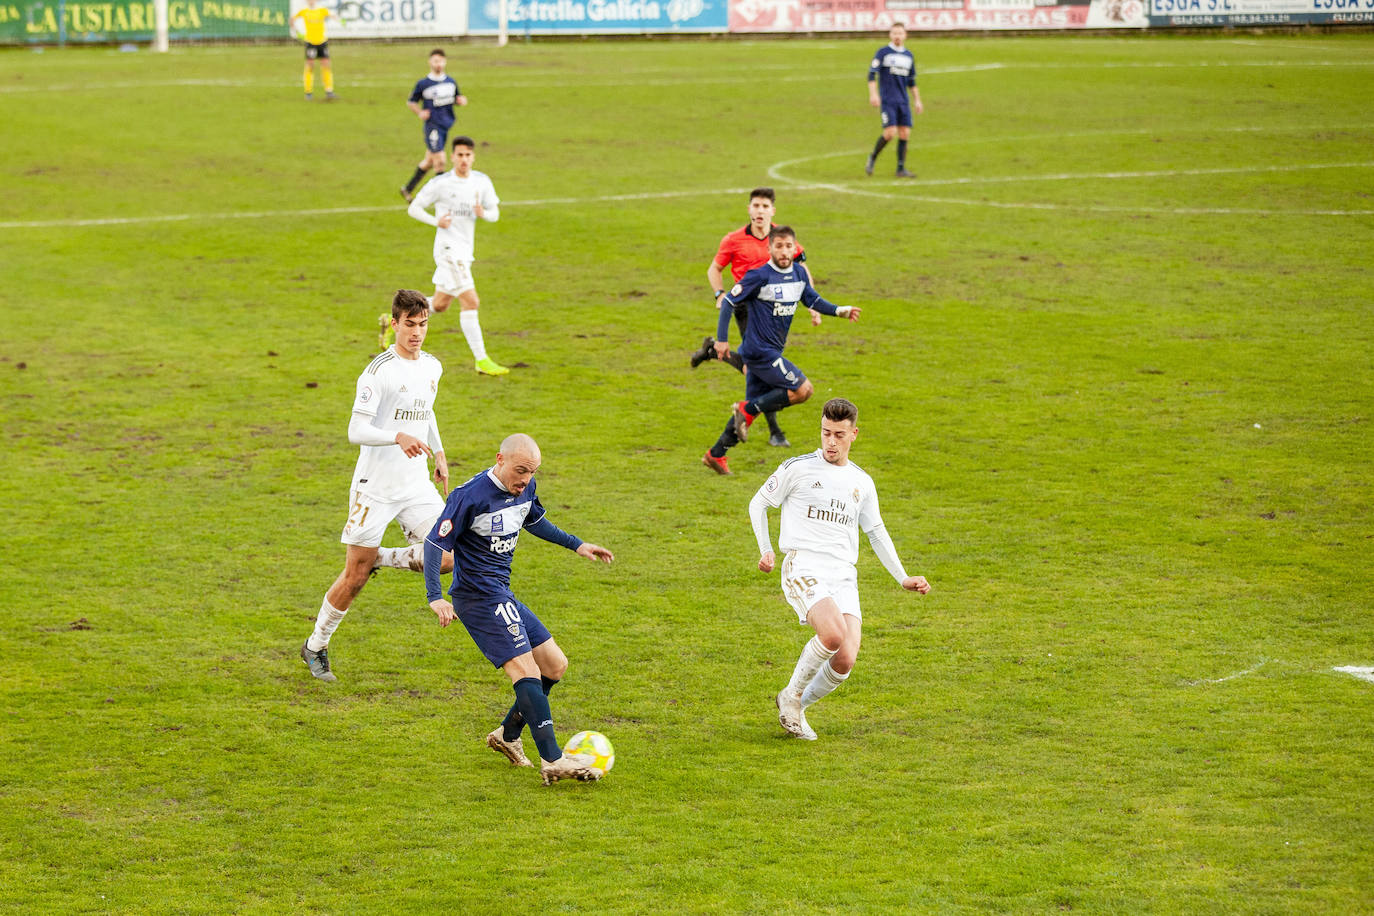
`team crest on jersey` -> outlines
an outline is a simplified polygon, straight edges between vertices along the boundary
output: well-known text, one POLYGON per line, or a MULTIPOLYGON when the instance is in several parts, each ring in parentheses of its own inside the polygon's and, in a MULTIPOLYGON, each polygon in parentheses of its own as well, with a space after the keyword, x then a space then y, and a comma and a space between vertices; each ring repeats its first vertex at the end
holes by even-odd
POLYGON ((857 504, 861 498, 861 494, 858 488, 855 488, 852 492, 852 497, 853 501, 857 504))
POLYGON ((441 521, 438 531, 440 537, 446 537, 453 529, 453 525, 451 519, 445 519, 441 521))
POLYGON ((774 492, 778 488, 779 484, 777 477, 774 475, 768 478, 765 485, 765 490, 770 493, 774 492))
POLYGON ((494 514, 491 518, 491 533, 495 534, 503 532, 504 528, 504 523, 503 516, 499 514, 494 514))

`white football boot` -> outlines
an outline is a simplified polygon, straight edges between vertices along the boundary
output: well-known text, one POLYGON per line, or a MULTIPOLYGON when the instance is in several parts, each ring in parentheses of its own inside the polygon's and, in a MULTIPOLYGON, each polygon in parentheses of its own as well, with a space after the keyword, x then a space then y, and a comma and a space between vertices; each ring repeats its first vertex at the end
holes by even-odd
POLYGON ((806 719, 804 709, 800 713, 799 722, 800 730, 796 735, 803 740, 813 741, 817 740, 817 734, 809 725, 806 719))
POLYGON ((561 779, 575 779, 583 781, 593 781, 601 778, 602 772, 594 767, 595 758, 589 755, 564 753, 557 761, 541 761, 540 773, 543 785, 551 785, 561 779))
POLYGON ((506 757, 513 767, 529 767, 534 766, 526 755, 520 740, 506 741, 503 736, 503 728, 499 726, 486 736, 486 743, 490 748, 506 757))
POLYGON ((779 712, 779 721, 782 727, 790 734, 797 737, 804 737, 802 729, 803 716, 799 696, 793 695, 785 688, 775 696, 775 703, 779 712))

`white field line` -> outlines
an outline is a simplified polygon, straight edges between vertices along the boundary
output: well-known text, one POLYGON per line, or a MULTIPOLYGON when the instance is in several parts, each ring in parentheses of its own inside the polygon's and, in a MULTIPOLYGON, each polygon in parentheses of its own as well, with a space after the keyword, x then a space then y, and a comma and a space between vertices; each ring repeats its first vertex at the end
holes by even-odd
POLYGON ((1199 686, 1205 684, 1211 684, 1222 683, 1254 673, 1268 663, 1269 659, 1263 659, 1250 668, 1222 677, 1213 679, 1207 678, 1191 681, 1183 682, 1188 686, 1199 686))
MULTIPOLYGON (((927 67, 920 70, 921 75, 941 75, 995 71, 1075 69, 1126 70, 1269 68, 1291 69, 1297 67, 1328 68, 1374 68, 1374 60, 1353 59, 1342 61, 1323 60, 1315 61, 1272 60, 1266 61, 1112 62, 1020 63, 993 62, 957 67, 927 67)), ((574 84, 558 87, 547 80, 501 81, 501 89, 542 90, 648 86, 757 84, 760 72, 766 70, 792 70, 796 67, 765 67, 735 76, 710 76, 616 79, 580 79, 574 84)), ((232 88, 296 86, 298 80, 282 79, 191 79, 105 82, 101 84, 102 92, 164 87, 209 87, 232 88)), ((771 82, 792 83, 854 79, 852 69, 837 69, 830 72, 812 70, 806 73, 772 76, 771 82)), ((48 84, 44 85, 0 86, 0 95, 85 91, 90 87, 85 84, 48 84)), ((396 79, 340 79, 338 89, 404 86, 404 78, 396 79)))
MULTIPOLYGON (((840 183, 793 182, 781 174, 781 168, 801 162, 844 155, 862 155, 862 150, 785 161, 768 168, 769 177, 788 182, 787 189, 800 192, 819 191, 922 202, 1010 209, 1067 210, 1079 212, 1183 214, 1306 216, 1374 216, 1374 210, 1279 210, 1254 208, 1152 207, 1121 207, 1005 202, 891 193, 867 190, 871 187, 933 187, 1047 181, 1119 180, 1349 168, 1374 168, 1374 162, 1309 164, 1197 169, 1109 172, 1076 174, 1058 173, 1040 176, 998 176, 876 182, 866 182, 863 188, 840 183)), ((145 216, 0 222, 0 229, 70 228, 239 219, 259 219, 390 212, 405 213, 401 205, 388 205, 260 211, 173 214, 145 216)), ((503 201, 503 206, 526 207, 589 204, 746 194, 750 188, 739 187, 503 201)))
MULTIPOLYGON (((864 182, 862 187, 840 183, 820 184, 787 184, 789 190, 828 190, 839 193, 884 199, 999 209, 1180 215, 1359 216, 1374 216, 1374 209, 1270 209, 1264 208, 1115 206, 1021 202, 1001 202, 985 200, 883 192, 867 189, 873 187, 932 187, 1046 181, 1076 181, 1182 177, 1217 174, 1227 174, 1338 168, 1374 168, 1374 161, 1354 163, 1301 164, 1286 166, 1262 166, 1229 168, 1107 172, 1098 173, 971 177, 944 179, 913 179, 872 182, 864 182)), ((863 156, 868 150, 853 150, 777 162, 767 170, 769 177, 779 182, 792 182, 781 169, 799 163, 843 156, 863 156)))
POLYGON ((1362 666, 1339 666, 1332 669, 1335 671, 1348 674, 1362 680, 1374 683, 1374 667, 1362 666))
MULTIPOLYGON (((792 75, 769 76, 770 82, 809 82, 831 80, 848 80, 854 78, 852 68, 838 69, 828 72, 812 69, 800 74, 794 73, 796 65, 753 68, 735 75, 703 76, 691 79, 669 76, 660 78, 651 76, 632 79, 582 80, 560 86, 551 85, 548 81, 501 81, 500 89, 562 89, 568 91, 591 87, 620 87, 758 83, 761 71, 786 71, 792 75)), ((299 80, 290 83, 285 79, 189 79, 109 81, 101 84, 101 91, 177 87, 262 88, 290 86, 294 88, 299 80)), ((45 92, 73 92, 84 88, 78 84, 0 86, 0 94, 23 94, 45 92)), ((400 80, 365 79, 339 80, 337 88, 341 90, 348 88, 405 87, 400 80)), ((922 74, 951 74, 1001 69, 1007 65, 996 63, 925 69, 922 74)))

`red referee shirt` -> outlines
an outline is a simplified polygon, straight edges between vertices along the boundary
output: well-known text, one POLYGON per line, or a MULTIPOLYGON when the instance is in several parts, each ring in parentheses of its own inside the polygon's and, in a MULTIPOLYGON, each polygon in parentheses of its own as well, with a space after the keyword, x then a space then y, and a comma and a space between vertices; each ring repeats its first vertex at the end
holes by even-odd
MULTIPOLYGON (((722 239, 714 260, 715 265, 722 269, 729 263, 734 281, 738 282, 748 271, 760 266, 770 259, 768 238, 759 239, 750 232, 751 224, 746 223, 742 228, 726 234, 722 239)), ((799 242, 796 251, 798 256, 795 260, 803 260, 800 256, 804 251, 799 242)))

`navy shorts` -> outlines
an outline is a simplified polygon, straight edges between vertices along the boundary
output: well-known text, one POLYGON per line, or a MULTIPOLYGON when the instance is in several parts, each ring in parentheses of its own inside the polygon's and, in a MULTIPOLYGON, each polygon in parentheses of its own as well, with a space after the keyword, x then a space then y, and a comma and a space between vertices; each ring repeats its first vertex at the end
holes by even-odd
POLYGON ((913 123, 910 104, 906 101, 900 104, 890 104, 884 101, 881 107, 882 126, 885 128, 890 127, 911 127, 913 123))
POLYGON ((424 142, 427 150, 432 153, 443 152, 445 148, 446 139, 449 128, 433 126, 426 120, 423 131, 424 142))
POLYGON ((458 617, 484 656, 497 668, 551 639, 551 634, 534 613, 510 593, 496 595, 460 593, 451 596, 458 617))
POLYGON ((784 357, 780 356, 771 361, 762 361, 746 360, 746 399, 752 399, 778 388, 793 390, 800 388, 808 380, 801 369, 784 357))

